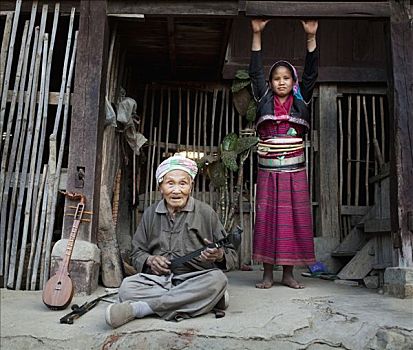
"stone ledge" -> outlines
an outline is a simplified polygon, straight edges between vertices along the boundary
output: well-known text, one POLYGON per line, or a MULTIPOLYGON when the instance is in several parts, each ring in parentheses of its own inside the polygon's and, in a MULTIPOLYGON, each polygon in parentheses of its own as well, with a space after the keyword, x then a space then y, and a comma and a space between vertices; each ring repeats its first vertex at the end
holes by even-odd
POLYGON ((391 267, 386 269, 384 275, 384 284, 383 288, 385 293, 399 298, 413 298, 413 268, 409 267, 391 267))
MULTIPOLYGON (((75 295, 81 295, 83 294, 90 295, 97 289, 99 276, 100 262, 100 251, 96 244, 81 240, 77 240, 74 245, 70 263, 69 264, 69 271, 74 287, 75 295)), ((51 276, 56 273, 62 260, 62 258, 66 252, 68 240, 66 239, 61 239, 54 245, 51 256, 51 276)))

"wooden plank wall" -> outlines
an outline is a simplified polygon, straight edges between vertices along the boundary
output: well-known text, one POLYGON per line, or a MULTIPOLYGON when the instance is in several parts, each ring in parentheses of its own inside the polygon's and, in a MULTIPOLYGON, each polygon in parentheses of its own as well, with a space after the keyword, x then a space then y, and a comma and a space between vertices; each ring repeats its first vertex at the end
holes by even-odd
MULTIPOLYGON (((386 82, 386 66, 387 62, 385 45, 384 30, 386 22, 384 19, 329 19, 321 18, 319 22, 319 27, 317 35, 317 43, 320 49, 320 61, 319 82, 352 82, 356 83, 369 82, 386 82)), ((287 59, 298 68, 299 74, 302 70, 305 56, 305 36, 301 24, 298 19, 277 18, 270 22, 263 34, 263 59, 267 69, 274 62, 280 59, 287 59)), ((234 19, 227 57, 228 62, 224 66, 223 74, 224 78, 232 79, 237 69, 247 67, 250 55, 251 32, 249 18, 239 17, 234 19)))

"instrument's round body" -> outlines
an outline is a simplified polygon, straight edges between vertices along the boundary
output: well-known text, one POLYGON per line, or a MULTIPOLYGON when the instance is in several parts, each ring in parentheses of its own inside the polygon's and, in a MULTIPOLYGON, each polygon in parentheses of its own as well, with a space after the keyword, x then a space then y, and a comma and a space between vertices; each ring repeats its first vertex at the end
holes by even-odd
POLYGON ((73 297, 74 292, 73 283, 71 279, 67 273, 62 273, 58 271, 58 272, 48 280, 43 290, 42 296, 44 304, 48 307, 53 310, 61 310, 66 308, 70 303, 73 297))

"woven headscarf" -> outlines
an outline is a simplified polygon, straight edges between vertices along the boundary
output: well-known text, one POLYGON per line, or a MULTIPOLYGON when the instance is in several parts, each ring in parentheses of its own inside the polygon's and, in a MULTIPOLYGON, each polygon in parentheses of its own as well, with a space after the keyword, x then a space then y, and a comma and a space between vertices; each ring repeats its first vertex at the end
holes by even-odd
POLYGON ((301 94, 299 85, 297 72, 295 68, 292 64, 287 61, 283 60, 281 60, 276 62, 271 66, 269 74, 269 80, 270 82, 272 78, 272 74, 275 69, 280 66, 287 67, 291 72, 294 82, 293 90, 293 94, 297 99, 302 100, 303 100, 303 98, 301 94))
POLYGON ((175 155, 163 161, 158 167, 156 171, 156 179, 159 184, 163 181, 163 177, 169 172, 175 170, 181 170, 186 172, 194 179, 198 171, 198 168, 196 162, 188 158, 179 155, 175 155))

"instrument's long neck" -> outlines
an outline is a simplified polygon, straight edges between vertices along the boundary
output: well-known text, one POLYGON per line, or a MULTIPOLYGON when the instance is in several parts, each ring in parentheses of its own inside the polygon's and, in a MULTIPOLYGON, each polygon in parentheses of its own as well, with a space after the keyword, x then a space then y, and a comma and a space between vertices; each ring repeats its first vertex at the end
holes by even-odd
POLYGON ((74 245, 77 234, 85 206, 83 201, 81 201, 77 206, 76 211, 74 215, 74 224, 73 222, 72 228, 68 241, 66 250, 65 255, 63 259, 62 267, 66 268, 67 269, 68 268, 71 257, 73 250, 74 245))

